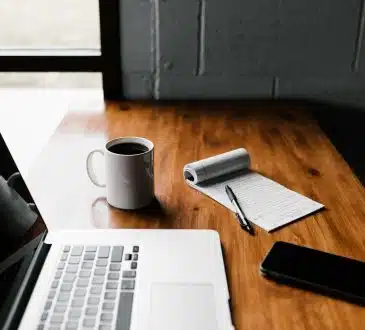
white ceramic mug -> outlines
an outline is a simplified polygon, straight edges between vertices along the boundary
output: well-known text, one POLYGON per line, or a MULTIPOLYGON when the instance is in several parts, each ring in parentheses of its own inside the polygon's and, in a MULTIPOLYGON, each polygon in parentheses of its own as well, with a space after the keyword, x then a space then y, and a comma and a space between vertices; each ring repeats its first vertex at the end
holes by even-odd
POLYGON ((148 205, 154 199, 154 146, 152 142, 147 139, 140 137, 122 137, 108 141, 103 149, 97 149, 90 152, 86 161, 86 167, 89 178, 96 186, 102 187, 106 187, 106 197, 109 204, 117 208, 124 209, 137 209, 148 205), (102 154, 105 159, 105 174, 106 182, 104 183, 99 181, 95 173, 93 165, 93 158, 96 153, 102 154), (117 153, 110 150, 114 146, 123 144, 136 144, 144 146, 145 150, 142 153, 130 154, 117 153))
POLYGON ((4 234, 11 239, 15 239, 21 237, 26 234, 29 229, 33 226, 38 216, 36 209, 35 204, 26 202, 14 189, 14 185, 17 180, 21 178, 20 172, 16 172, 10 176, 7 181, 0 175, 0 221, 1 219, 0 227, 1 225, 0 232, 4 234))

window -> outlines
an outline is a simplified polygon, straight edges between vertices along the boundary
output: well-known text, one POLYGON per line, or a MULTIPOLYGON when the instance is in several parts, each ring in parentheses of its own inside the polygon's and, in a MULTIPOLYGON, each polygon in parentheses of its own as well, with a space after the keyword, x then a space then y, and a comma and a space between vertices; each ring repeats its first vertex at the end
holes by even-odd
POLYGON ((38 72, 35 76, 37 81, 42 77, 48 77, 43 81, 53 81, 58 77, 72 77, 73 81, 77 81, 75 73, 84 73, 85 79, 90 79, 92 72, 101 72, 105 99, 119 99, 122 94, 120 61, 119 18, 119 0, 15 0, 1 0, 0 5, 1 22, 0 37, 0 80, 9 81, 22 77, 24 82, 30 76, 23 73, 38 72), (71 74, 65 75, 66 72, 71 74))

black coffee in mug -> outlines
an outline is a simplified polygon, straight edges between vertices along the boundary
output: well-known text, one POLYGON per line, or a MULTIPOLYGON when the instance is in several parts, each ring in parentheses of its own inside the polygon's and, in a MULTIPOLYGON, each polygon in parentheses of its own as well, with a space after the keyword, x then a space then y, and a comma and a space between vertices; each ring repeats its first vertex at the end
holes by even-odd
POLYGON ((147 152, 149 150, 147 146, 137 143, 118 143, 109 147, 108 150, 113 153, 124 155, 135 155, 147 152))
POLYGON ((86 159, 86 167, 87 173, 92 183, 99 187, 106 187, 106 198, 109 205, 120 209, 135 210, 146 206, 152 202, 155 195, 154 192, 154 144, 146 138, 129 136, 130 137, 120 137, 106 142, 104 148, 92 150, 88 155, 86 159), (104 155, 105 171, 105 180, 100 181, 95 173, 93 165, 94 155, 98 153, 104 155))

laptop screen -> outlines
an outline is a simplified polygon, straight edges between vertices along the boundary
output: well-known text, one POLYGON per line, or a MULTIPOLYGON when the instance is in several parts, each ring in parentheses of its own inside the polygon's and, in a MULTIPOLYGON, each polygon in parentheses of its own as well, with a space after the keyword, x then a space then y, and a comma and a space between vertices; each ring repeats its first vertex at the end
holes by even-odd
POLYGON ((2 310, 6 301, 8 302, 15 285, 15 281, 21 282, 20 273, 25 274, 26 266, 24 260, 31 257, 38 245, 41 234, 47 229, 42 218, 41 218, 30 193, 8 148, 1 134, 0 135, 0 310, 2 310))

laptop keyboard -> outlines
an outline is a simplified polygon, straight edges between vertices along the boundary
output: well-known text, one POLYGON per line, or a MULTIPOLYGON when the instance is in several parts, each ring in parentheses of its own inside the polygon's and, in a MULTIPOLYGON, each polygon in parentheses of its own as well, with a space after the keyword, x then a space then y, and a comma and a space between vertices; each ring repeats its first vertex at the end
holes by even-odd
POLYGON ((43 311, 39 324, 38 329, 92 329, 105 330, 110 329, 129 330, 130 326, 133 300, 139 253, 139 246, 130 247, 128 251, 124 246, 74 246, 64 245, 60 258, 43 311))

